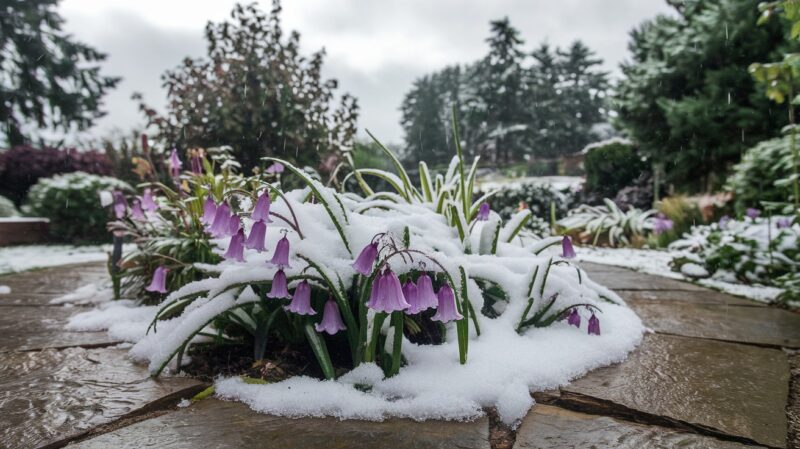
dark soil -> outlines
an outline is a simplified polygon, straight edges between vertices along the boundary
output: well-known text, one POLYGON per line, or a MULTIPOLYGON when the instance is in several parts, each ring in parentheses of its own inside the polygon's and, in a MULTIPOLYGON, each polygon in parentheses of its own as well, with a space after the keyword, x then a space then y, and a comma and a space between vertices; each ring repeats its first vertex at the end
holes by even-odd
POLYGON ((491 408, 486 410, 489 420, 489 441, 492 449, 511 449, 516 441, 516 431, 502 422, 494 408, 491 408))
POLYGON ((255 361, 252 354, 252 349, 243 345, 221 345, 217 346, 197 346, 190 353, 193 362, 183 368, 186 373, 203 381, 212 382, 217 376, 244 376, 264 380, 268 382, 277 382, 298 375, 307 375, 321 378, 322 374, 312 354, 308 354, 300 350, 293 349, 289 346, 268 350, 263 360, 255 361))

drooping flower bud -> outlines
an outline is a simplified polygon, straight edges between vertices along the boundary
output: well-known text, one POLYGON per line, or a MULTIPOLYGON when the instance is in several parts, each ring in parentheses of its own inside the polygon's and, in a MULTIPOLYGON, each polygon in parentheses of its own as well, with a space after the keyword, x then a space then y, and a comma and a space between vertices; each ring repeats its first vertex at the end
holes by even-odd
POLYGON ((281 268, 290 268, 289 261, 289 242, 285 234, 284 237, 279 240, 272 258, 271 263, 281 268))
POLYGON ((378 243, 370 243, 364 247, 355 261, 352 265, 356 271, 365 276, 369 276, 373 270, 373 266, 378 254, 378 243))
POLYGON ((601 335, 599 319, 596 317, 594 313, 593 313, 589 320, 588 327, 588 333, 591 335, 601 335))
POLYGON ((580 328, 581 320, 580 314, 578 313, 577 308, 572 308, 567 320, 568 324, 580 328))
POLYGON ((575 258, 576 254, 574 248, 570 239, 567 235, 562 240, 562 257, 568 259, 575 258))
POLYGON ((290 304, 284 307, 284 309, 299 315, 315 315, 316 311, 312 307, 310 302, 311 296, 311 287, 307 281, 302 281, 296 287, 290 304))
POLYGON ((213 223, 217 209, 217 205, 216 204, 210 195, 206 199, 203 206, 203 215, 201 219, 202 222, 207 225, 211 225, 213 223))
POLYGON ((141 202, 142 208, 146 211, 153 212, 159 208, 155 202, 153 194, 151 188, 145 188, 142 197, 141 202))
POLYGON ((347 329, 341 317, 337 303, 333 299, 329 299, 324 306, 323 316, 321 322, 315 325, 316 332, 325 332, 330 335, 334 335, 338 332, 347 329))
POLYGON ((438 308, 438 299, 433 287, 432 279, 427 273, 423 273, 418 278, 416 283, 417 291, 416 289, 417 297, 417 310, 422 311, 432 308, 438 308))
POLYGON ((269 298, 278 298, 282 299, 291 297, 291 296, 288 290, 287 279, 285 273, 283 269, 279 269, 275 274, 272 281, 271 288, 270 292, 265 295, 269 298))
POLYGON ((269 223, 273 221, 269 218, 269 214, 271 203, 270 198, 269 191, 264 191, 257 199, 256 203, 253 210, 251 214, 251 218, 256 221, 260 220, 269 223))
POLYGON ((235 234, 231 236, 230 242, 227 250, 223 256, 226 259, 232 259, 241 262, 245 261, 243 254, 244 248, 244 233, 242 229, 239 229, 235 234))
POLYGON ((371 309, 382 312, 389 313, 396 311, 404 310, 411 307, 404 297, 402 288, 398 277, 391 269, 386 268, 376 281, 378 282, 373 282, 371 295, 367 305, 371 309))
POLYGON ((150 285, 144 289, 150 292, 167 293, 166 284, 166 277, 169 270, 165 266, 160 266, 155 269, 150 285))
POLYGON ((253 225, 251 229, 250 234, 247 239, 245 243, 246 248, 255 250, 262 253, 265 249, 265 242, 266 224, 262 221, 256 221, 253 225))
POLYGON ((437 311, 431 318, 431 320, 445 323, 451 321, 463 319, 463 317, 457 310, 454 293, 452 289, 448 284, 444 284, 437 293, 438 305, 437 311))
POLYGON ((173 148, 170 156, 169 163, 172 177, 177 179, 180 175, 180 171, 182 167, 182 163, 178 155, 177 150, 173 148))
POLYGON ((489 204, 485 202, 484 202, 480 205, 479 210, 477 216, 477 220, 481 221, 485 221, 488 220, 490 213, 491 210, 489 204))

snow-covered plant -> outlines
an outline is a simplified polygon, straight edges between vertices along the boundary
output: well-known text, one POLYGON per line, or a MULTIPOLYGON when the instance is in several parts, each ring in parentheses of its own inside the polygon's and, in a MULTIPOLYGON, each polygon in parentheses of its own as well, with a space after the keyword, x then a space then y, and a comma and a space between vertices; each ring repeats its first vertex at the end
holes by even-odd
POLYGON ((756 209, 749 209, 749 215, 740 220, 736 220, 724 217, 717 223, 695 227, 681 239, 672 243, 670 249, 688 251, 691 255, 678 258, 672 263, 676 269, 681 269, 687 263, 698 264, 704 267, 708 275, 726 281, 774 285, 792 289, 800 280, 800 225, 794 222, 794 217, 786 216, 760 217, 756 209))
POLYGON ((131 191, 132 189, 128 184, 115 178, 90 174, 82 172, 73 172, 40 179, 31 189, 27 198, 27 206, 32 215, 50 219, 50 233, 56 240, 85 242, 110 240, 105 229, 109 214, 99 201, 100 192, 113 190, 122 191, 131 191))
POLYGON ((535 234, 543 237, 551 234, 551 215, 564 216, 570 210, 579 204, 579 195, 574 187, 564 187, 560 188, 554 185, 538 182, 530 182, 518 185, 504 186, 493 195, 490 201, 493 209, 504 219, 509 219, 522 209, 529 209, 533 215, 526 224, 526 228, 535 234))
MULTIPOLYGON (((568 262, 574 253, 566 240, 562 257, 547 249, 562 242, 561 237, 541 240, 522 237, 522 228, 530 212, 520 213, 504 225, 482 197, 473 203, 471 194, 476 164, 467 172, 460 149, 446 174, 433 176, 422 164, 420 189, 414 187, 396 157, 386 149, 399 174, 360 168, 353 173, 367 196, 337 193, 284 160, 264 158, 273 165, 264 174, 246 178, 239 188, 219 183, 184 200, 201 209, 200 220, 224 260, 216 264, 195 264, 210 275, 171 291, 167 288, 170 273, 165 267, 156 271, 147 290, 168 293, 147 335, 131 350, 136 357, 149 360, 152 373, 161 373, 174 358, 178 367, 187 348, 204 338, 233 339, 245 333, 252 339, 257 359, 272 338, 291 344, 309 344, 327 379, 336 376, 328 345, 346 342, 347 356, 335 362, 354 368, 364 363, 379 363, 386 375, 396 375, 410 353, 419 350, 407 340, 424 329, 436 329, 433 345, 454 342, 460 364, 466 363, 470 340, 483 338, 483 331, 524 333, 530 328, 545 327, 570 316, 570 324, 580 327, 580 315, 589 314, 589 333, 600 335, 599 312, 622 302, 615 294, 589 280, 584 271, 568 262), (301 180, 305 188, 284 192, 267 178, 270 171, 285 171, 301 180), (380 176, 394 186, 396 192, 373 192, 363 175, 380 176)), ((210 180, 197 177, 193 182, 201 184, 210 180)))
POLYGON ((19 212, 12 201, 4 196, 0 195, 0 218, 5 217, 12 217, 19 216, 19 212))
POLYGON ((567 216, 557 221, 557 225, 563 229, 565 233, 576 233, 580 235, 582 240, 596 245, 602 237, 609 246, 629 246, 638 242, 654 229, 655 222, 654 217, 657 211, 653 210, 644 211, 634 208, 623 212, 612 200, 604 199, 605 205, 601 206, 582 205, 569 212, 567 216))

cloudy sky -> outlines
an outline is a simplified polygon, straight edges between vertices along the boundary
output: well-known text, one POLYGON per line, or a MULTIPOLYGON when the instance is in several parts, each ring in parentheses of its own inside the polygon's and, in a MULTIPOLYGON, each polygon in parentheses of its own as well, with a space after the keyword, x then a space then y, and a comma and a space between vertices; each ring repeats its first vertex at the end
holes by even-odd
MULTIPOLYGON (((485 54, 489 20, 509 16, 513 25, 520 30, 528 49, 545 40, 553 45, 564 46, 576 39, 582 39, 605 60, 605 69, 613 73, 627 56, 628 31, 643 20, 671 10, 663 0, 291 0, 284 0, 283 27, 300 31, 305 54, 324 47, 328 55, 325 66, 326 76, 339 79, 341 88, 357 96, 361 107, 360 127, 369 129, 386 141, 402 142, 398 110, 403 96, 415 78, 449 64, 471 62, 485 54)), ((114 128, 126 131, 141 123, 141 117, 130 97, 133 92, 142 92, 150 105, 161 106, 165 98, 158 78, 164 71, 174 67, 186 56, 198 57, 206 53, 202 31, 206 22, 224 20, 235 2, 224 0, 63 0, 60 7, 68 32, 108 54, 105 73, 124 77, 122 83, 106 99, 106 109, 109 113, 91 133, 95 136, 104 135, 114 128)), ((271 3, 261 0, 262 7, 267 10, 271 3)))

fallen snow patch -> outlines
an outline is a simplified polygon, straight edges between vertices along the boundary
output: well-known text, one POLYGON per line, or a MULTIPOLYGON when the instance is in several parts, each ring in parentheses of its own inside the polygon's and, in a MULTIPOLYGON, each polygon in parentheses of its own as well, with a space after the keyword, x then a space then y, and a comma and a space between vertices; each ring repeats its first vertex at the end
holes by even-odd
MULTIPOLYGON (((0 274, 20 272, 36 268, 43 268, 63 265, 104 261, 108 260, 108 255, 112 250, 112 245, 73 246, 69 245, 26 245, 0 248, 0 274)), ((134 247, 126 245, 126 251, 134 247)))
POLYGON ((744 297, 762 302, 773 302, 783 290, 778 288, 759 285, 747 285, 714 278, 698 279, 692 279, 681 273, 673 271, 669 264, 674 258, 685 253, 674 251, 622 248, 609 248, 581 247, 576 249, 577 260, 593 263, 623 267, 646 273, 679 280, 689 281, 730 294, 744 297))

